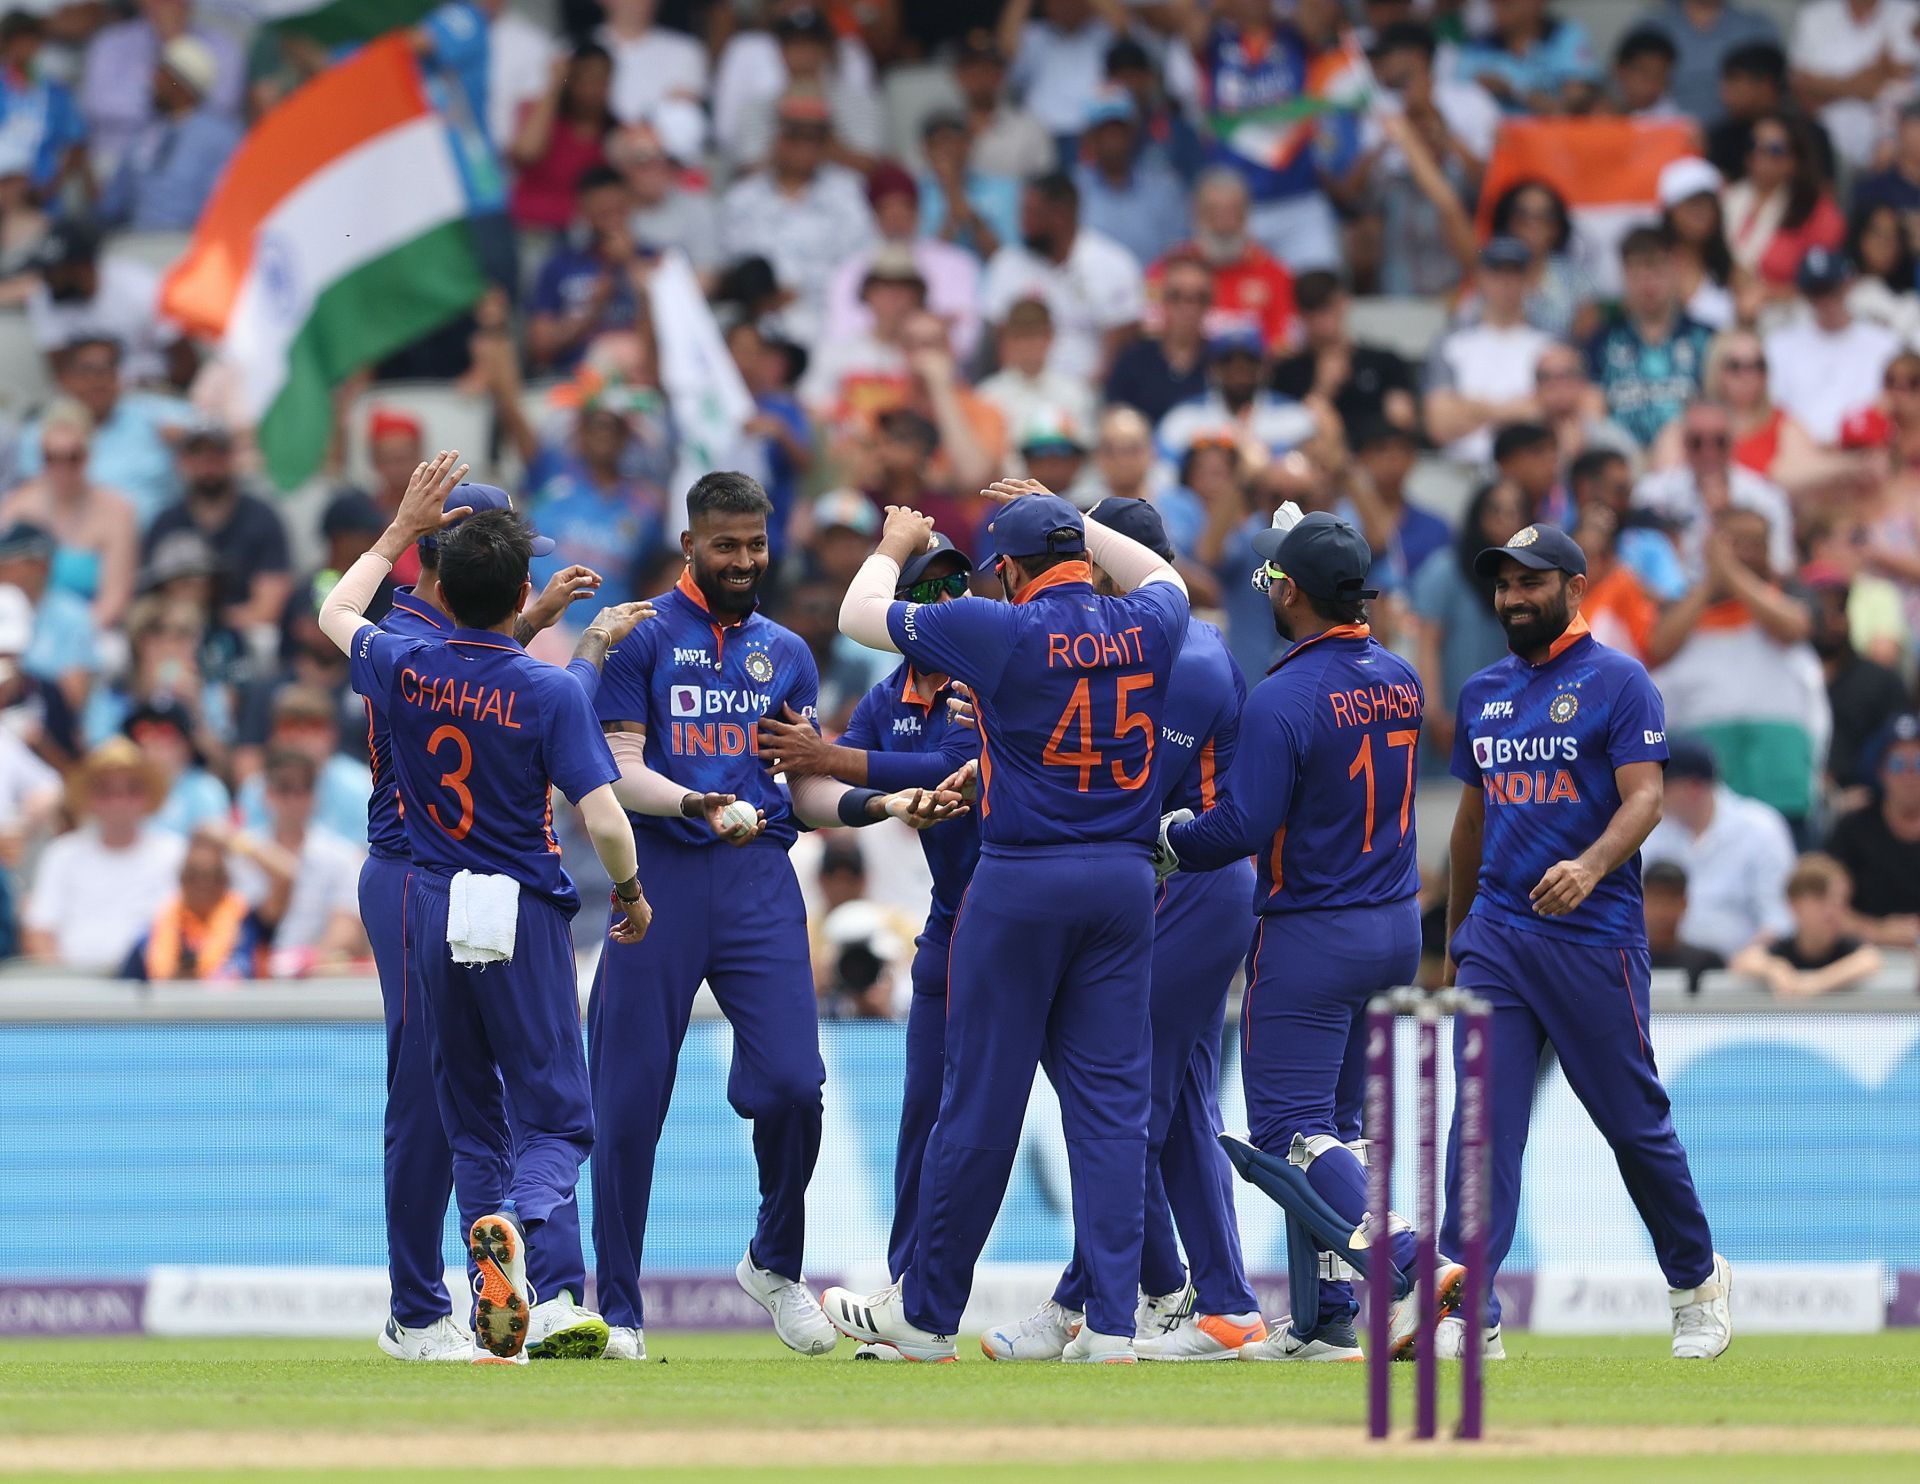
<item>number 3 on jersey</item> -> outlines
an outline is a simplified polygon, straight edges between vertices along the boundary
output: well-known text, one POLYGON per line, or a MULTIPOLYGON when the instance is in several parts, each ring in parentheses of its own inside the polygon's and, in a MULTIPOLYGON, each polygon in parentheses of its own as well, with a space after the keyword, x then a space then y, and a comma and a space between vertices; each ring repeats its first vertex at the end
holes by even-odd
POLYGON ((473 754, 470 741, 460 728, 448 723, 438 728, 430 737, 427 750, 439 762, 443 744, 452 743, 457 757, 456 765, 440 777, 440 785, 451 792, 460 804, 460 815, 451 826, 441 816, 438 805, 429 802, 427 809, 428 816, 455 841, 465 840, 474 823, 474 798, 465 781, 473 765, 473 754))
MULTIPOLYGON (((1376 786, 1373 735, 1369 732, 1364 737, 1347 773, 1350 779, 1364 777, 1365 793, 1365 818, 1361 854, 1372 853, 1376 810, 1376 786)), ((1413 796, 1415 759, 1419 733, 1417 729, 1388 731, 1385 735, 1388 750, 1404 748, 1407 754, 1403 796, 1399 808, 1400 843, 1404 844, 1408 836, 1411 801, 1413 796)))
POLYGON ((1094 705, 1090 677, 1079 679, 1041 755, 1045 765, 1077 770, 1077 792, 1090 792, 1095 770, 1107 764, 1115 784, 1123 791, 1134 791, 1144 786, 1150 774, 1155 740, 1153 723, 1144 712, 1128 709, 1129 696, 1149 688, 1154 680, 1148 675, 1115 677, 1111 742, 1118 745, 1130 732, 1143 733, 1146 747, 1137 773, 1129 776, 1121 759, 1108 764, 1104 753, 1094 746, 1094 705), (1077 750, 1062 751, 1062 744, 1070 727, 1077 731, 1077 750))

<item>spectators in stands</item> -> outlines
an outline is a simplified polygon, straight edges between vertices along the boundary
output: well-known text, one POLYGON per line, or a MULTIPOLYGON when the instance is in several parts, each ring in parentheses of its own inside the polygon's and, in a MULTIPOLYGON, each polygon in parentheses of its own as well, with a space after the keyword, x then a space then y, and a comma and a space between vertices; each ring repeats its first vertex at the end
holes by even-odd
POLYGON ((1302 275, 1294 287, 1304 347, 1275 365, 1272 377, 1273 388, 1296 400, 1326 399, 1337 412, 1350 440, 1360 429, 1380 420, 1411 432, 1418 424, 1417 386, 1413 369, 1393 350, 1354 342, 1348 322, 1348 297, 1335 273, 1318 270, 1302 275))
POLYGON ((44 79, 37 64, 46 26, 41 16, 17 7, 0 18, 0 112, 9 146, 17 152, 15 169, 37 195, 51 199, 64 179, 84 169, 87 131, 72 95, 60 82, 44 79))
POLYGON ((1827 847, 1853 880, 1853 931, 1870 942, 1907 951, 1920 947, 1920 717, 1906 712, 1887 725, 1866 749, 1864 767, 1874 781, 1874 799, 1837 820, 1827 847))
POLYGON ((1883 205, 1894 207, 1910 225, 1920 207, 1920 102, 1902 106, 1893 138, 1891 156, 1884 168, 1860 176, 1853 184, 1852 201, 1856 216, 1865 208, 1883 205))
POLYGON ((153 117, 137 131, 97 204, 100 221, 141 231, 187 231, 195 225, 244 132, 238 119, 212 101, 218 65, 210 45, 190 33, 165 42, 152 78, 153 117))
POLYGON ((154 698, 136 707, 127 717, 122 731, 139 746, 157 772, 164 789, 164 801, 151 820, 155 826, 186 838, 203 824, 225 819, 232 803, 227 788, 203 766, 194 739, 198 723, 193 709, 177 697, 154 698))
POLYGON ((1213 300, 1206 328, 1211 332, 1245 320, 1258 324, 1271 348, 1290 348, 1296 332, 1294 274, 1250 235, 1250 194, 1244 179, 1230 167, 1215 166, 1201 176, 1195 188, 1193 202, 1194 238, 1171 252, 1150 270, 1149 281, 1157 284, 1174 261, 1196 256, 1211 274, 1213 300))
POLYGON ((1631 567, 1620 558, 1620 520, 1611 507, 1596 502, 1581 506, 1571 524, 1571 531, 1587 559, 1588 589, 1580 609, 1597 641, 1645 661, 1659 608, 1631 567))
POLYGON ((86 407, 73 398, 62 397, 49 404, 38 421, 41 473, 0 498, 0 526, 23 521, 51 533, 56 543, 51 574, 52 585, 89 605, 93 627, 104 632, 117 628, 132 600, 140 539, 137 519, 130 504, 118 494, 95 483, 87 475, 95 419, 86 407))
POLYGON ((517 226, 563 232, 574 220, 578 184, 588 171, 607 165, 606 143, 617 121, 608 101, 614 65, 605 47, 589 42, 553 64, 547 88, 541 96, 524 107, 505 150, 516 169, 509 210, 517 226))
POLYGON ((1155 435, 1163 456, 1176 464, 1199 435, 1222 433, 1240 442, 1249 458, 1256 463, 1299 446, 1315 433, 1315 416, 1306 405, 1264 386, 1268 373, 1261 336, 1255 328, 1248 326, 1216 334, 1208 346, 1208 390, 1202 397, 1176 406, 1162 418, 1155 435))
MULTIPOLYGON (((109 338, 84 336, 66 344, 52 359, 56 387, 91 413, 94 423, 86 472, 89 481, 127 497, 144 529, 178 495, 180 480, 171 443, 192 418, 189 407, 175 398, 123 389, 120 342, 109 338)), ((21 429, 15 452, 15 474, 23 480, 38 476, 43 470, 41 427, 36 417, 21 429)))
POLYGON ((744 167, 764 164, 777 131, 785 127, 784 99, 798 92, 825 100, 826 157, 837 165, 862 174, 870 168, 881 144, 882 123, 879 105, 870 88, 857 86, 836 64, 836 37, 821 9, 800 5, 787 8, 775 19, 772 32, 783 74, 781 87, 771 93, 760 93, 745 103, 730 124, 732 157, 744 167))
POLYGON ((42 527, 23 521, 0 528, 0 582, 24 595, 30 606, 31 632, 26 648, 14 652, 27 673, 57 686, 74 709, 84 702, 92 677, 102 660, 100 640, 85 599, 51 583, 57 548, 53 535, 42 527))
POLYGON ((1686 940, 1680 935, 1688 904, 1688 877, 1685 868, 1675 861, 1663 860, 1646 864, 1642 880, 1644 909, 1651 964, 1655 970, 1679 971, 1686 975, 1688 993, 1699 993, 1702 974, 1727 967, 1724 955, 1686 940))
MULTIPOLYGON (((267 745, 269 755, 283 750, 303 754, 315 764, 317 776, 313 821, 342 840, 364 846, 366 830, 365 809, 371 786, 367 765, 339 751, 341 711, 327 693, 311 686, 290 685, 273 697, 267 745)), ((263 772, 255 772, 241 785, 236 801, 238 815, 249 829, 264 833, 272 828, 263 772)))
POLYGON ((1910 0, 1812 0, 1799 9, 1789 47, 1795 91, 1818 111, 1846 168, 1857 170, 1870 160, 1878 132, 1877 112, 1891 102, 1900 102, 1910 90, 1920 52, 1920 39, 1913 34, 1920 23, 1920 9, 1910 0))
POLYGON ((1664 32, 1636 27, 1618 42, 1612 59, 1610 101, 1614 110, 1624 116, 1651 119, 1667 119, 1681 116, 1681 111, 1668 92, 1678 56, 1677 49, 1664 32))
POLYGON ((919 188, 911 175, 895 163, 882 162, 869 173, 866 190, 879 238, 874 243, 847 259, 834 273, 827 294, 827 317, 821 345, 825 354, 843 340, 867 332, 873 317, 865 302, 864 290, 880 257, 910 261, 922 284, 922 304, 948 324, 953 352, 964 364, 973 358, 980 334, 980 263, 965 249, 920 232, 919 188))
POLYGON ((987 30, 969 31, 957 45, 952 73, 963 102, 965 127, 970 138, 968 167, 978 175, 1014 183, 1057 169, 1058 154, 1044 123, 1016 100, 1007 85, 1006 58, 994 33, 987 30))
POLYGON ((1587 344, 1588 371, 1604 397, 1609 416, 1646 448, 1700 390, 1710 330, 1686 316, 1680 294, 1671 242, 1659 227, 1634 229, 1623 238, 1620 250, 1624 287, 1621 304, 1587 344))
POLYGON ((992 257, 1002 242, 1018 235, 1019 185, 1012 176, 983 173, 970 162, 971 141, 964 115, 942 111, 929 115, 922 126, 922 153, 927 165, 917 181, 921 205, 921 232, 962 248, 982 262, 992 257))
POLYGON ((1095 96, 1086 113, 1082 160, 1073 171, 1087 226, 1126 247, 1142 270, 1188 235, 1188 192, 1169 162, 1144 150, 1138 111, 1130 93, 1110 87, 1095 96))
POLYGON ((1802 571, 1814 602, 1814 626, 1811 642, 1823 668, 1832 723, 1825 770, 1831 788, 1830 803, 1841 813, 1865 803, 1872 782, 1867 751, 1892 721, 1907 709, 1908 689, 1899 673, 1859 653, 1854 647, 1847 617, 1852 587, 1844 572, 1810 566, 1802 571))
POLYGON ((1838 441, 1842 421, 1850 414, 1876 402, 1883 371, 1900 348, 1898 338, 1883 326, 1855 318, 1846 295, 1853 275, 1844 256, 1817 247, 1806 254, 1796 273, 1796 285, 1806 298, 1808 313, 1769 335, 1766 340, 1770 390, 1774 401, 1801 423, 1815 442, 1830 446, 1838 441))
MULTIPOLYGON (((1006 427, 1016 427, 1034 414, 1052 411, 1068 426, 1080 430, 1092 429, 1097 418, 1093 390, 1086 382, 1049 367, 1048 361, 1054 337, 1051 313, 1042 299, 1027 299, 1014 303, 997 335, 1000 370, 980 383, 977 393, 999 410, 1006 427)), ((1127 361, 1135 352, 1159 347, 1159 341, 1144 338, 1127 346, 1109 378, 1109 388, 1122 377, 1127 361)), ((1128 403, 1129 399, 1109 391, 1109 400, 1128 403)), ((1196 327, 1200 318, 1197 311, 1190 316, 1196 327)))
POLYGON ((210 544, 219 564, 218 615, 223 623, 243 635, 257 628, 276 626, 291 587, 290 552, 284 524, 275 508, 257 495, 243 491, 233 462, 231 437, 223 426, 201 423, 185 431, 178 442, 183 498, 156 515, 145 536, 145 550, 149 559, 170 533, 194 530, 210 544))
POLYGON ((1663 226, 1672 245, 1677 292, 1687 317, 1712 329, 1721 331, 1734 322, 1737 310, 1730 288, 1734 265, 1726 242, 1721 200, 1724 182, 1720 171, 1703 159, 1691 156, 1670 161, 1660 172, 1658 194, 1663 226))
POLYGON ((703 179, 692 177, 678 166, 661 132, 645 124, 618 131, 606 143, 607 163, 620 172, 627 185, 630 207, 627 229, 640 247, 662 253, 675 249, 684 253, 705 282, 710 282, 723 262, 715 203, 703 179))
POLYGON ((1013 304, 1029 296, 1044 299, 1051 313, 1056 336, 1049 364, 1068 375, 1090 380, 1102 376, 1119 350, 1136 333, 1144 311, 1143 273, 1127 249, 1079 223, 1079 191, 1069 176, 1056 172, 1027 183, 1021 203, 1021 242, 1003 244, 988 265, 982 287, 984 316, 993 324, 1002 324, 1013 304))
POLYGON ((1474 79, 1494 95, 1508 113, 1584 112, 1595 95, 1600 71, 1588 36, 1582 25, 1550 15, 1546 0, 1490 0, 1491 28, 1486 34, 1473 38, 1461 48, 1455 65, 1460 74, 1474 79))
POLYGON ((212 61, 211 80, 202 93, 211 108, 231 116, 239 115, 245 79, 244 58, 228 32, 196 21, 192 0, 142 0, 138 17, 107 27, 88 42, 79 101, 89 129, 92 164, 98 178, 111 178, 157 110, 151 82, 166 46, 185 37, 204 45, 212 61))
POLYGON ((1682 937, 1728 959, 1760 938, 1786 933, 1792 925, 1786 902, 1786 883, 1796 861, 1791 833, 1779 813, 1758 800, 1742 795, 1720 780, 1715 754, 1707 744, 1677 736, 1671 739, 1663 815, 1642 848, 1645 864, 1673 862, 1685 869, 1688 905, 1679 929, 1682 937))
POLYGON ((1132 407, 1155 424, 1173 407, 1205 394, 1207 365, 1206 327, 1214 304, 1214 277, 1196 251, 1184 250, 1165 258, 1159 266, 1158 299, 1159 333, 1133 339, 1119 351, 1107 375, 1105 393, 1107 401, 1132 407))
POLYGON ((1787 882, 1786 893, 1794 924, 1792 933, 1752 944, 1733 957, 1732 970, 1760 980, 1772 993, 1784 998, 1813 997, 1856 987, 1879 972, 1883 961, 1879 951, 1848 932, 1851 883, 1844 867, 1827 854, 1811 853, 1801 858, 1787 882))
POLYGON ((171 335, 154 314, 160 279, 151 269, 126 257, 103 256, 97 231, 82 221, 63 221, 47 234, 32 262, 40 277, 27 298, 28 318, 34 341, 50 358, 82 341, 111 340, 125 355, 125 375, 135 383, 155 379, 163 373, 164 349, 171 335))
MULTIPOLYGON (((1806 480, 1820 477, 1824 463, 1814 442, 1798 419, 1772 401, 1767 350, 1761 338, 1750 330, 1736 329, 1718 334, 1709 345, 1703 379, 1704 398, 1727 409, 1733 463, 1786 490, 1799 488, 1806 480)), ((1652 460, 1656 465, 1670 466, 1682 457, 1681 443, 1687 418, 1671 422, 1657 441, 1652 460)))
POLYGON ((1681 464, 1645 476, 1634 489, 1632 503, 1671 534, 1689 581, 1697 583, 1705 569, 1705 554, 1713 519, 1730 507, 1755 511, 1767 522, 1769 563, 1774 570, 1791 571, 1794 565, 1792 512, 1784 493, 1765 479, 1733 461, 1733 420, 1724 405, 1701 401, 1688 406, 1680 421, 1681 464))
POLYGON ((1635 34, 1653 33, 1664 37, 1674 48, 1668 90, 1677 112, 1704 121, 1719 117, 1722 107, 1720 84, 1726 60, 1745 47, 1764 44, 1777 51, 1779 36, 1772 18, 1730 0, 1653 0, 1633 23, 1635 34))
POLYGON ((709 91, 709 68, 706 47, 686 33, 656 24, 657 0, 601 0, 606 19, 594 36, 594 45, 610 59, 609 75, 603 96, 613 115, 623 124, 653 123, 664 110, 674 109, 695 120, 704 134, 703 104, 709 91))
POLYGON ((533 367, 541 372, 568 373, 580 364, 593 340, 602 335, 633 330, 641 320, 649 262, 633 236, 629 218, 632 202, 621 174, 602 164, 580 173, 575 188, 575 215, 581 240, 560 245, 539 269, 530 302, 526 345, 533 367))
POLYGON ((1794 113, 1778 112, 1761 116, 1751 125, 1749 150, 1743 173, 1727 188, 1723 201, 1729 248, 1737 268, 1758 278, 1768 294, 1778 297, 1790 290, 1801 262, 1811 248, 1839 249, 1845 236, 1845 222, 1831 195, 1806 124, 1794 113))
POLYGON ((1492 236, 1522 243, 1527 249, 1523 314, 1527 323, 1555 338, 1585 341, 1599 327, 1598 292, 1589 274, 1573 257, 1573 227, 1569 208, 1559 193, 1544 182, 1529 179, 1507 189, 1495 203, 1491 219, 1492 236))
POLYGON ((187 840, 179 867, 177 892, 162 902, 150 925, 129 954, 122 972, 125 977, 151 982, 187 981, 228 982, 263 977, 266 970, 266 927, 243 894, 234 887, 228 852, 229 837, 221 830, 207 829, 187 840))
POLYGON ((363 852, 313 821, 319 773, 310 754, 288 749, 269 752, 264 768, 266 808, 269 820, 267 841, 291 867, 290 873, 272 869, 267 851, 242 852, 234 865, 235 884, 271 932, 271 971, 275 977, 302 976, 315 970, 338 969, 364 957, 367 951, 358 908, 358 881, 363 852))
POLYGON ((1916 261, 1905 215, 1890 202, 1857 207, 1849 225, 1845 256, 1857 272, 1847 292, 1847 309, 1856 320, 1878 324, 1892 332, 1901 344, 1912 344, 1920 333, 1920 295, 1915 294, 1916 261))
POLYGON ((1355 465, 1349 484, 1351 512, 1372 547, 1376 561, 1368 583, 1384 592, 1401 593, 1426 562, 1451 544, 1453 534, 1447 522, 1407 500, 1406 487, 1418 454, 1416 435, 1409 429, 1379 417, 1361 425, 1350 439, 1355 465))
POLYGON ((1497 237, 1483 250, 1477 279, 1480 303, 1479 322, 1449 331, 1434 348, 1426 366, 1425 409, 1427 434, 1449 457, 1467 464, 1483 464, 1490 454, 1493 428, 1498 424, 1535 415, 1534 384, 1536 366, 1551 338, 1525 321, 1524 303, 1533 253, 1514 237, 1497 237))

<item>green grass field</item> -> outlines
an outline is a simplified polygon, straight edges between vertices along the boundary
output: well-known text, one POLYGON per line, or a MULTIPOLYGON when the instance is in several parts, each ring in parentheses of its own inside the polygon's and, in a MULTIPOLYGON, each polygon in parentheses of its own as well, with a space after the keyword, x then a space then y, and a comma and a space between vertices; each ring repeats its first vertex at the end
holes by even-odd
MULTIPOLYGON (((586 1480, 645 1466, 651 1478, 709 1481, 771 1477, 825 1480, 848 1472, 979 1483, 983 1463, 997 1479, 1163 1480, 1201 1467, 1209 1480, 1273 1479, 1300 1459, 1362 1460, 1365 1368, 1243 1365, 1104 1367, 994 1366, 975 1353, 950 1368, 852 1362, 851 1346, 815 1362, 786 1354, 769 1335, 656 1334, 646 1365, 552 1362, 519 1369, 403 1365, 381 1358, 369 1343, 135 1340, 22 1342, 0 1364, 0 1475, 20 1477, 210 1478, 333 1477, 412 1479, 522 1465, 586 1480)), ((1741 1339, 1720 1363, 1680 1366, 1666 1359, 1661 1339, 1508 1339, 1513 1360, 1489 1368, 1487 1444, 1393 1444, 1391 1468, 1432 1479, 1521 1480, 1909 1480, 1920 1476, 1920 1332, 1865 1337, 1741 1339)), ((1411 1367, 1397 1371, 1397 1422, 1410 1422, 1411 1367)), ((1443 1420, 1450 1420, 1458 1396, 1451 1369, 1443 1373, 1443 1420)))

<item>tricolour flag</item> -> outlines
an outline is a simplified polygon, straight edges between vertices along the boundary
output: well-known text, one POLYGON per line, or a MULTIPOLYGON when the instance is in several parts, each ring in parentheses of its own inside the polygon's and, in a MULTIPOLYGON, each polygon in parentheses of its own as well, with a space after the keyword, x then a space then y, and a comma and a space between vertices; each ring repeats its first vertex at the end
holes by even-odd
POLYGON ((373 43, 312 81, 264 117, 242 143, 202 217, 189 248, 162 288, 162 312, 191 332, 216 339, 238 375, 270 474, 281 488, 294 488, 319 466, 332 431, 332 391, 345 378, 435 330, 472 306, 487 286, 468 231, 469 198, 444 119, 434 111, 406 41, 397 37, 373 43))
POLYGON ((1582 258, 1600 288, 1609 294, 1619 291, 1617 243, 1633 226, 1658 218, 1658 180, 1662 168, 1676 158, 1700 153, 1697 129, 1691 121, 1597 117, 1510 119, 1501 125, 1480 193, 1479 227, 1483 238, 1489 233, 1494 205, 1506 190, 1524 180, 1541 180, 1552 186, 1568 204, 1582 258))
POLYGON ((257 18, 279 30, 308 37, 329 46, 368 41, 389 31, 415 24, 436 7, 440 0, 253 0, 252 9, 257 18))

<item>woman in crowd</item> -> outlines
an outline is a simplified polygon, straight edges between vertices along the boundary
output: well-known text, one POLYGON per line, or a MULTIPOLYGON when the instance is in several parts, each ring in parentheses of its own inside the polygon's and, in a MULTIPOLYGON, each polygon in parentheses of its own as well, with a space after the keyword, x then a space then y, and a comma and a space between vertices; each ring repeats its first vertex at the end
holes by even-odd
POLYGON ((124 674, 95 686, 84 715, 83 729, 88 737, 105 739, 122 730, 131 714, 149 704, 179 704, 192 719, 192 741, 205 759, 217 766, 226 754, 223 739, 233 735, 234 697, 228 686, 206 676, 202 663, 203 626, 197 611, 183 603, 151 595, 136 605, 128 620, 129 660, 124 674))
POLYGON ((617 124, 609 104, 613 64, 607 49, 589 41, 554 63, 546 94, 526 105, 507 153, 518 168, 510 199, 510 214, 518 226, 563 232, 573 223, 576 185, 587 170, 606 164, 605 141, 617 124))
MULTIPOLYGON (((1836 473, 1835 461, 1822 453, 1802 425, 1787 412, 1771 403, 1764 346, 1759 336, 1749 330, 1733 329, 1718 334, 1708 347, 1703 378, 1704 399, 1727 407, 1733 434, 1732 456, 1736 463, 1790 490, 1812 488, 1836 473)), ((1674 419, 1657 439, 1651 462, 1657 468, 1673 467, 1682 461, 1682 419, 1674 419)))
POLYGON ((1920 294, 1916 294, 1916 257, 1904 214, 1889 202, 1883 201, 1857 208, 1849 227, 1846 252, 1858 275, 1848 292, 1848 307, 1855 318, 1881 324, 1898 335, 1905 346, 1920 343, 1920 294))
POLYGON ((1736 305, 1729 288, 1734 264, 1727 243, 1720 195, 1724 183, 1717 169, 1703 158, 1687 157, 1670 162, 1660 173, 1658 192, 1663 211, 1662 222, 1672 243, 1676 279, 1687 316, 1715 330, 1725 329, 1735 321, 1736 305))
POLYGON ((139 746, 160 775, 165 791, 164 802, 153 818, 156 826, 186 838, 201 825, 226 818, 231 809, 231 797, 226 786, 203 766, 194 739, 193 711, 176 698, 150 699, 134 709, 124 724, 124 734, 139 746))
POLYGON ((1526 180, 1509 187, 1496 202, 1492 214, 1492 236, 1512 236, 1525 244, 1532 254, 1523 313, 1528 324, 1557 339, 1582 342, 1599 327, 1598 292, 1590 276, 1574 257, 1572 220, 1566 202, 1553 187, 1541 180, 1526 180))
POLYGON ((1832 250, 1841 247, 1847 227, 1819 167, 1805 124, 1794 115, 1778 113, 1763 116, 1753 124, 1747 176, 1727 188, 1723 202, 1728 243, 1737 268, 1758 282, 1768 297, 1792 297, 1795 273, 1807 251, 1816 245, 1832 250))
POLYGON ((0 499, 0 527, 24 521, 50 532, 57 542, 49 582, 90 604, 96 629, 106 634, 121 625, 133 598, 138 546, 138 524, 132 507, 121 495, 93 483, 87 475, 95 419, 81 403, 65 396, 51 403, 42 417, 39 431, 44 470, 0 499))

